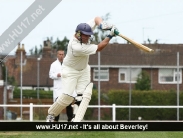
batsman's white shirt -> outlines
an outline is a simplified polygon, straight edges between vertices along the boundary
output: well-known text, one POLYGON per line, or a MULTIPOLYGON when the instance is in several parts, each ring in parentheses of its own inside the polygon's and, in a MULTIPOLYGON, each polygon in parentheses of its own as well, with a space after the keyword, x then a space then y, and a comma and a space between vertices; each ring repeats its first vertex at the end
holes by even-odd
MULTIPOLYGON (((90 66, 88 65, 89 59, 89 55, 95 54, 97 50, 98 46, 94 44, 81 44, 79 40, 73 36, 73 37, 69 42, 68 46, 67 53, 66 57, 64 58, 62 70, 62 82, 64 90, 63 91, 65 94, 72 95, 74 89, 76 89, 76 93, 81 94, 82 94, 86 87, 90 82, 91 81, 90 74, 90 66)), ((87 23, 91 26, 92 30, 94 29, 96 25, 95 26, 94 18, 87 23)))
MULTIPOLYGON (((62 67, 60 62, 58 59, 52 63, 50 67, 49 76, 52 80, 53 78, 53 101, 57 100, 55 99, 60 96, 62 92, 62 84, 61 86, 62 82, 61 77, 57 77, 57 74, 60 73, 62 75, 61 71, 62 67)), ((72 96, 75 97, 76 95, 75 91, 72 96)))

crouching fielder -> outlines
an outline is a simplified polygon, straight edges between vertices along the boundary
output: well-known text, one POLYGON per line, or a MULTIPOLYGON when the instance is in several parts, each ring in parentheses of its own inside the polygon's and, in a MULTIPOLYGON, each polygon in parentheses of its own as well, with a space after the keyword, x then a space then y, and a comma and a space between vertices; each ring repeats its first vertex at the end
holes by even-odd
POLYGON ((114 35, 115 26, 112 25, 102 21, 103 20, 99 17, 95 17, 95 18, 91 20, 87 23, 81 23, 76 27, 75 34, 71 40, 69 41, 67 53, 66 57, 64 59, 62 66, 62 83, 63 93, 59 96, 57 100, 48 110, 48 115, 46 121, 50 122, 54 121, 55 116, 56 116, 67 106, 72 102, 74 98, 73 99, 72 95, 75 89, 78 96, 76 99, 80 99, 82 103, 78 104, 78 111, 74 111, 75 115, 74 119, 73 117, 73 122, 80 122, 83 118, 91 98, 92 93, 93 83, 90 82, 91 78, 90 77, 90 67, 88 64, 89 59, 89 55, 96 54, 97 51, 101 51, 102 49, 106 47, 109 42, 114 35), (99 29, 106 30, 111 30, 109 35, 101 42, 98 45, 94 44, 90 44, 89 41, 94 29, 98 24, 99 29))

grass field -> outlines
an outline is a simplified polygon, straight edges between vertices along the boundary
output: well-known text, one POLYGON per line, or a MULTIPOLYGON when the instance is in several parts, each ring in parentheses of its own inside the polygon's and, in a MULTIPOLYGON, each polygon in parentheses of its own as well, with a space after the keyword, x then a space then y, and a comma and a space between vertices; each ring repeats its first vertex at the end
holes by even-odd
POLYGON ((11 131, 13 132, 0 132, 0 138, 39 138, 43 137, 44 138, 182 138, 183 136, 183 132, 108 132, 102 132, 98 131, 94 132, 95 131, 91 132, 47 132, 49 131, 41 132, 15 132, 11 131))

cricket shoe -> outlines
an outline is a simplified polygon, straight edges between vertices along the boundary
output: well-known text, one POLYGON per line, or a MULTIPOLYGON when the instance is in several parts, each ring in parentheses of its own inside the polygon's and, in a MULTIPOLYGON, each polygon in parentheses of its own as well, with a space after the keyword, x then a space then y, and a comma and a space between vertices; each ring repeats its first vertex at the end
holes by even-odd
POLYGON ((50 114, 46 117, 46 122, 55 122, 55 116, 50 114))

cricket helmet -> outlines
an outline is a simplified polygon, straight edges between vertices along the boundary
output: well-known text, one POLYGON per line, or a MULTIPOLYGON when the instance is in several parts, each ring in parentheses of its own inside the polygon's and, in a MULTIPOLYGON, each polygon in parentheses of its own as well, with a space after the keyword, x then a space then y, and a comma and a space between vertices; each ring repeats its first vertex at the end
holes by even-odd
POLYGON ((93 35, 93 32, 90 26, 86 23, 80 23, 76 28, 76 30, 74 31, 79 32, 86 35, 93 35))

